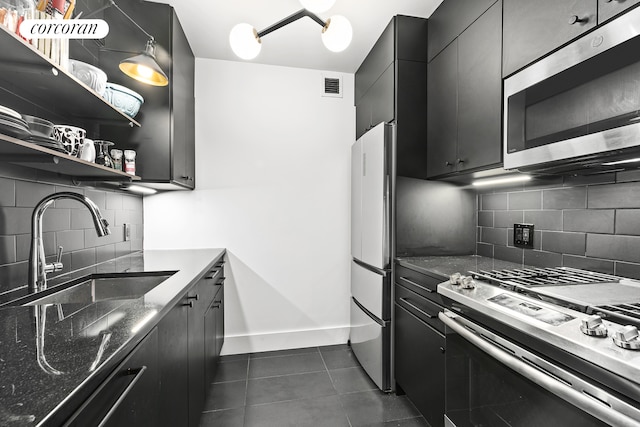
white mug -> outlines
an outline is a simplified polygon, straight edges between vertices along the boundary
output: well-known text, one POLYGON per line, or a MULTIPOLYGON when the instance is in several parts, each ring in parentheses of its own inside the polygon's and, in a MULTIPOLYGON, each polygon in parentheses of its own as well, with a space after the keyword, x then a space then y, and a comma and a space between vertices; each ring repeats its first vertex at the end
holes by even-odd
POLYGON ((94 143, 92 139, 85 138, 82 146, 80 147, 79 156, 81 159, 90 162, 95 162, 96 154, 94 143))

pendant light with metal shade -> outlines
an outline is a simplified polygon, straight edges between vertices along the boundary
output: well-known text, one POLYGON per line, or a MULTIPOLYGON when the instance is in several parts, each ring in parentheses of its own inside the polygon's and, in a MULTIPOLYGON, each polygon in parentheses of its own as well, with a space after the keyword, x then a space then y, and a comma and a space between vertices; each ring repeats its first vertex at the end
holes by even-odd
POLYGON ((156 44, 154 39, 150 38, 147 42, 144 52, 133 57, 121 61, 118 68, 125 74, 134 79, 147 84, 155 86, 167 86, 169 79, 159 66, 156 60, 155 53, 156 44))
POLYGON ((114 0, 108 0, 107 4, 86 16, 88 18, 112 6, 116 9, 148 37, 144 52, 120 62, 119 69, 128 76, 143 83, 155 86, 164 86, 168 85, 169 80, 158 64, 155 56, 156 44, 154 37, 146 31, 134 20, 116 4, 114 0))

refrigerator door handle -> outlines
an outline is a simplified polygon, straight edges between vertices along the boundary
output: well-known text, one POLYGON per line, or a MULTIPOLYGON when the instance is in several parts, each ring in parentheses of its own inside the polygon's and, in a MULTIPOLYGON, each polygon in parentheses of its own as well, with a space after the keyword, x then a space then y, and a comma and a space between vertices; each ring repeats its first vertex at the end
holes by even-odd
POLYGON ((353 262, 363 268, 377 274, 381 276, 385 276, 391 271, 387 270, 381 269, 378 268, 365 263, 355 258, 353 258, 353 262))
POLYGON ((361 304, 353 297, 352 298, 353 302, 355 303, 357 307, 363 311, 368 317, 382 327, 384 327, 388 326, 389 322, 380 319, 373 314, 361 304))

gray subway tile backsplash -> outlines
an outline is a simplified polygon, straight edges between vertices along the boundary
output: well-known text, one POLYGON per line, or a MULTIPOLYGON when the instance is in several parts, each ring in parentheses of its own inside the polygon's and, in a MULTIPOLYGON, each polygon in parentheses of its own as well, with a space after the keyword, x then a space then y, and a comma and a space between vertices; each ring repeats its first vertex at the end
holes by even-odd
POLYGON ((561 210, 539 210, 537 211, 525 211, 524 218, 525 223, 534 224, 536 230, 562 231, 562 224, 563 216, 561 210))
POLYGON ((508 197, 507 193, 500 193, 496 194, 481 194, 481 210, 506 210, 508 207, 508 197))
POLYGON ((615 215, 615 211, 611 209, 597 209, 585 210, 564 210, 563 217, 564 231, 587 232, 595 233, 614 234, 615 215))
POLYGON ((636 182, 623 183, 588 186, 588 208, 592 208, 596 209, 601 208, 640 208, 640 185, 636 182))
POLYGON ((96 235, 93 221, 89 213, 80 202, 69 200, 60 200, 46 209, 43 218, 43 238, 47 260, 54 260, 58 245, 64 247, 63 259, 64 267, 62 274, 97 263, 106 261, 143 249, 143 203, 141 197, 107 189, 76 186, 62 178, 52 174, 47 175, 32 173, 29 169, 0 164, 4 166, 0 170, 0 293, 10 293, 24 287, 27 279, 28 261, 31 242, 31 218, 35 205, 46 196, 55 192, 67 191, 86 195, 98 206, 103 216, 110 224, 111 235, 100 238, 96 235), (131 225, 131 241, 124 241, 123 226, 126 222, 131 225))
POLYGON ((542 205, 542 192, 537 190, 535 191, 529 191, 509 193, 508 202, 508 210, 522 210, 541 209, 542 205))
POLYGON ((616 211, 615 234, 632 235, 640 235, 640 209, 622 209, 616 211))
POLYGON ((494 228, 513 228, 515 223, 522 223, 524 219, 524 215, 523 211, 496 211, 494 217, 494 228))
POLYGON ((554 232, 543 231, 541 238, 541 246, 542 250, 550 252, 555 252, 563 254, 584 255, 586 251, 586 233, 554 232))
POLYGON ((591 257, 640 263, 640 237, 632 236, 613 235, 591 234, 587 234, 587 242, 586 255, 591 257))
POLYGON ((478 232, 477 255, 489 256, 533 266, 564 266, 587 269, 624 276, 640 278, 640 170, 591 176, 581 176, 547 179, 534 179, 530 184, 478 194, 478 232), (516 221, 535 225, 533 250, 513 247, 513 225, 516 221))
POLYGON ((567 188, 548 190, 543 191, 543 209, 577 209, 586 208, 587 204, 587 196, 586 187, 577 187, 573 188, 567 188))

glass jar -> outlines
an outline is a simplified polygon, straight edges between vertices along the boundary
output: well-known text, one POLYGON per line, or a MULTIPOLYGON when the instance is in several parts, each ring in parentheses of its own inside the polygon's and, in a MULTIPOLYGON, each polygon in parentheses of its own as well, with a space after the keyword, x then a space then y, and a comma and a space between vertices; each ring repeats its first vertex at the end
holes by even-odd
POLYGON ((111 149, 110 153, 113 161, 113 165, 114 169, 122 171, 123 169, 122 161, 123 155, 123 151, 119 149, 111 149))
POLYGON ((134 175, 136 174, 136 162, 135 164, 136 152, 133 150, 124 150, 124 171, 129 174, 134 175))
POLYGON ((95 140, 94 143, 96 147, 96 154, 95 163, 101 165, 108 167, 113 167, 113 162, 109 154, 109 147, 115 144, 111 141, 99 140, 95 140))

